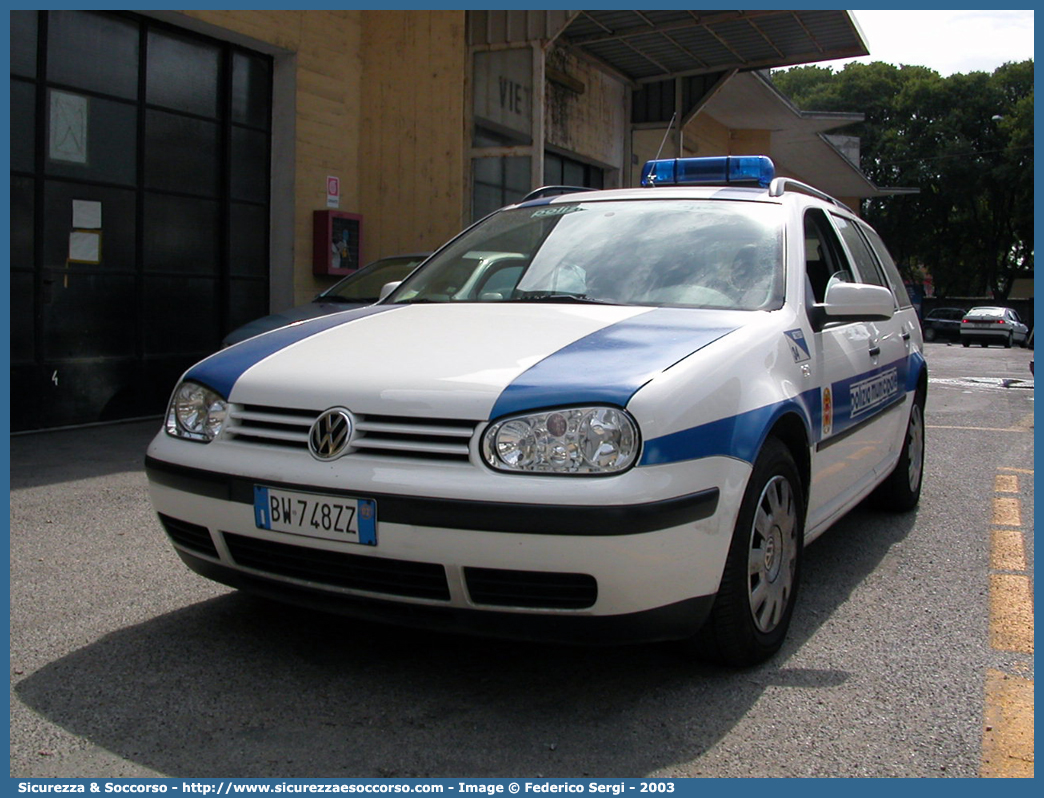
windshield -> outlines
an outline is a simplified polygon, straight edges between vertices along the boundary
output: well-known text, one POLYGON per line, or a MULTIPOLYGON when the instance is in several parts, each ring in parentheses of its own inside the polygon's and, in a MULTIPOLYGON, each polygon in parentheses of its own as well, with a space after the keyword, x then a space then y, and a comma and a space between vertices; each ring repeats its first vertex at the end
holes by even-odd
POLYGON ((553 301, 757 310, 782 306, 784 280, 780 207, 764 203, 714 200, 639 200, 604 202, 582 202, 518 208, 497 213, 472 228, 408 278, 388 299, 393 303, 430 302, 520 302, 553 301))

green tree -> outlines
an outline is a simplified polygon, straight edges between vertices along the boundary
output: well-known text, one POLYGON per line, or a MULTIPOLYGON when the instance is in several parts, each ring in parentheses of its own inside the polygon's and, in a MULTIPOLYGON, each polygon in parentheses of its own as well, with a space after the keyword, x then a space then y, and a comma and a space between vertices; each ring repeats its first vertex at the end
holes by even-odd
POLYGON ((976 72, 945 77, 926 67, 851 63, 839 72, 815 65, 773 73, 773 81, 798 107, 812 111, 857 111, 865 114, 865 120, 845 131, 861 138, 861 169, 880 187, 916 187, 919 193, 866 200, 862 214, 882 233, 901 268, 912 278, 923 268, 932 274, 940 294, 974 296, 995 293, 1005 297, 1014 278, 1033 269, 1033 60, 1004 65, 992 73, 976 72))

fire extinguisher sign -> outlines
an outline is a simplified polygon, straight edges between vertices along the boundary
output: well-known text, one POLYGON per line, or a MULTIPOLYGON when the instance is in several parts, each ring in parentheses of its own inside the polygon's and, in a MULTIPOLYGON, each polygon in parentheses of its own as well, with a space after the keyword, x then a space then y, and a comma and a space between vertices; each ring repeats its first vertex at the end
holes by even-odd
POLYGON ((340 182, 338 177, 332 176, 327 176, 327 208, 339 208, 340 200, 340 182))

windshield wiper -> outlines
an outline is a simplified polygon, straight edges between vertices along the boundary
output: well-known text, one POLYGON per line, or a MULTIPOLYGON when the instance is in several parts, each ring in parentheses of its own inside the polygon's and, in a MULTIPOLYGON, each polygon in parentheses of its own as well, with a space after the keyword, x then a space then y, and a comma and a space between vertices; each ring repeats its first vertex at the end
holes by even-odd
POLYGON ((522 291, 508 301, 515 302, 538 302, 561 303, 600 304, 618 304, 613 302, 591 298, 584 294, 567 293, 548 291, 522 291))

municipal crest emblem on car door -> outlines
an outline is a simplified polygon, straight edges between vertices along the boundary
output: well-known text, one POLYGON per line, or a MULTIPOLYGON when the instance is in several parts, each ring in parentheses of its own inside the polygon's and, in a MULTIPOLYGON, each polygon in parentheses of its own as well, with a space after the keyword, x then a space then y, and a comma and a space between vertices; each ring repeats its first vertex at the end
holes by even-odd
POLYGON ((822 435, 824 438, 832 435, 832 427, 833 407, 832 392, 830 386, 825 386, 822 391, 822 435))

